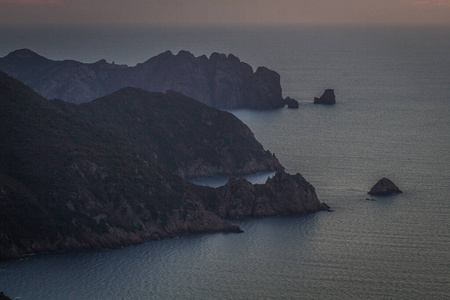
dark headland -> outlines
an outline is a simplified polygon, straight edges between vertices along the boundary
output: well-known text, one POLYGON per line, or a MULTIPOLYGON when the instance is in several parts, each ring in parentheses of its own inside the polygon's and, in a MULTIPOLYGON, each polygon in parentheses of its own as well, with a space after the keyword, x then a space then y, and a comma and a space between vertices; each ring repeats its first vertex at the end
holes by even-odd
POLYGON ((82 105, 47 100, 19 81, 0 71, 0 258, 13 258, 28 254, 80 249, 109 248, 141 243, 147 240, 200 232, 240 232, 239 228, 221 217, 254 217, 292 213, 301 214, 327 209, 318 199, 314 187, 299 174, 291 175, 285 173, 275 156, 262 148, 246 125, 230 114, 207 106, 178 92, 152 93, 137 88, 126 88, 110 95, 82 105), (261 185, 253 185, 242 179, 229 181, 227 185, 218 189, 197 186, 184 180, 181 176, 243 172, 262 170, 279 170, 274 177, 261 185))

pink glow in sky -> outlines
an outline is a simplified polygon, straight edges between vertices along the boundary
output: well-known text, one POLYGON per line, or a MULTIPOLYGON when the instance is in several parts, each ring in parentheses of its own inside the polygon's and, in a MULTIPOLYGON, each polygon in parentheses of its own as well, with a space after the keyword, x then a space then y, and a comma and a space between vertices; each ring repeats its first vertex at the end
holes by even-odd
POLYGON ((332 24, 339 23, 362 24, 450 24, 450 0, 126 0, 0 0, 0 24, 47 23, 53 24, 64 23, 74 24, 81 23, 191 23, 206 23, 229 24, 239 23, 260 24, 304 23, 319 24, 332 24))
POLYGON ((450 4, 450 0, 406 0, 406 2, 408 2, 412 4, 425 5, 430 5, 445 6, 449 6, 450 4))
POLYGON ((40 5, 53 4, 60 3, 60 1, 58 0, 0 0, 0 4, 10 4, 29 5, 40 5))

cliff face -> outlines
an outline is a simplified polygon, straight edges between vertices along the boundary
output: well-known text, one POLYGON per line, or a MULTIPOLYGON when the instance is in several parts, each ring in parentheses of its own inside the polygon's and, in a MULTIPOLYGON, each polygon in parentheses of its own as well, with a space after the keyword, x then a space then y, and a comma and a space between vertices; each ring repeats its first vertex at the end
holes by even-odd
POLYGON ((253 185, 243 178, 237 179, 230 179, 228 183, 224 186, 216 189, 216 197, 211 198, 214 199, 205 205, 207 208, 222 217, 230 218, 247 217, 258 217, 285 214, 304 214, 320 210, 328 209, 318 200, 314 187, 299 174, 293 175, 280 171, 273 177, 268 179, 265 184, 257 184, 253 185))
MULTIPOLYGON (((172 106, 161 106, 182 97, 176 92, 174 96, 150 93, 134 89, 126 89, 115 94, 113 99, 99 99, 84 107, 61 102, 50 102, 16 80, 0 72, 0 258, 19 257, 26 254, 66 250, 115 247, 143 242, 146 240, 196 232, 240 232, 239 228, 221 219, 221 216, 259 216, 283 213, 303 213, 322 209, 313 188, 299 175, 291 176, 281 172, 264 185, 254 185, 241 181, 237 184, 233 180, 223 188, 215 189, 193 185, 171 172, 166 163, 145 146, 146 142, 159 138, 143 132, 162 125, 148 123, 140 130, 136 124, 144 123, 153 116, 146 114, 153 109, 164 117, 168 116, 172 106), (240 197, 241 193, 248 194, 250 198, 240 197), (112 109, 103 112, 103 105, 112 109), (145 108, 147 103, 152 109, 145 108)), ((227 137, 218 146, 230 139, 241 139, 228 131, 234 128, 241 128, 243 139, 247 139, 248 128, 237 125, 231 115, 214 110, 196 101, 184 99, 182 108, 186 118, 174 112, 182 127, 197 126, 190 129, 207 140, 221 139, 220 135, 227 137), (224 123, 235 124, 221 128, 209 123, 216 119, 224 123), (192 119, 199 119, 207 125, 203 126, 186 119, 192 110, 192 119), (216 129, 208 132, 209 125, 216 129)), ((168 128, 162 128, 170 136, 180 129, 176 126, 174 131, 168 128)), ((175 151, 182 144, 171 147, 175 151)), ((182 131, 188 136, 190 131, 182 131)))
POLYGON ((90 64, 67 60, 63 61, 55 61, 47 59, 27 49, 15 51, 0 59, 0 70, 5 72, 27 84, 41 95, 49 99, 62 99, 69 102, 78 103, 87 102, 125 87, 138 87, 148 91, 163 92, 167 90, 175 90, 183 93, 213 107, 230 109, 237 108, 249 108, 266 109, 282 107, 283 103, 280 81, 280 76, 275 72, 261 66, 254 73, 251 65, 241 62, 236 56, 213 53, 209 58, 204 55, 197 57, 186 51, 181 51, 175 56, 169 51, 163 53, 133 67, 121 65, 110 64, 103 60, 90 64))
POLYGON ((0 300, 11 300, 9 297, 5 296, 3 292, 0 292, 0 300))

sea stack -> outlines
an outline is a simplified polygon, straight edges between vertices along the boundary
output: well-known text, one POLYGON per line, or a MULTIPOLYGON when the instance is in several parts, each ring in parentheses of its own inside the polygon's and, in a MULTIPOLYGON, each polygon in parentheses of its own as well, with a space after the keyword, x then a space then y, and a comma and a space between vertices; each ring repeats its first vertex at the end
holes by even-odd
POLYGON ((285 104, 289 107, 287 108, 296 109, 300 108, 299 107, 299 105, 298 101, 292 98, 288 97, 287 96, 284 100, 285 104))
POLYGON ((371 190, 367 193, 371 195, 386 196, 394 194, 402 193, 402 191, 390 180, 384 177, 378 181, 371 189, 371 190))
POLYGON ((314 100, 314 104, 320 104, 331 105, 336 103, 334 91, 334 89, 326 89, 323 94, 320 98, 315 97, 314 100))

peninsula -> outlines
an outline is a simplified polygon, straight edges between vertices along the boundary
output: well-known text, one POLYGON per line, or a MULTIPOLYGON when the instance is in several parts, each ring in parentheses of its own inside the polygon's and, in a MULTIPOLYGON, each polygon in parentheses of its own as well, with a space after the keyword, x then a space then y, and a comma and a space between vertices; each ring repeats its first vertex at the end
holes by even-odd
POLYGON ((240 228, 221 218, 226 217, 255 217, 292 213, 301 214, 327 209, 318 199, 314 187, 299 174, 291 175, 285 173, 275 156, 262 148, 248 128, 231 114, 217 110, 176 92, 152 93, 137 88, 126 88, 106 97, 81 105, 47 100, 19 81, 0 71, 0 259, 19 257, 27 254, 69 250, 118 247, 181 234, 204 232, 241 232, 240 228), (253 185, 242 179, 232 179, 223 187, 217 189, 197 186, 181 178, 193 175, 254 171, 258 169, 279 171, 263 185, 253 185))

